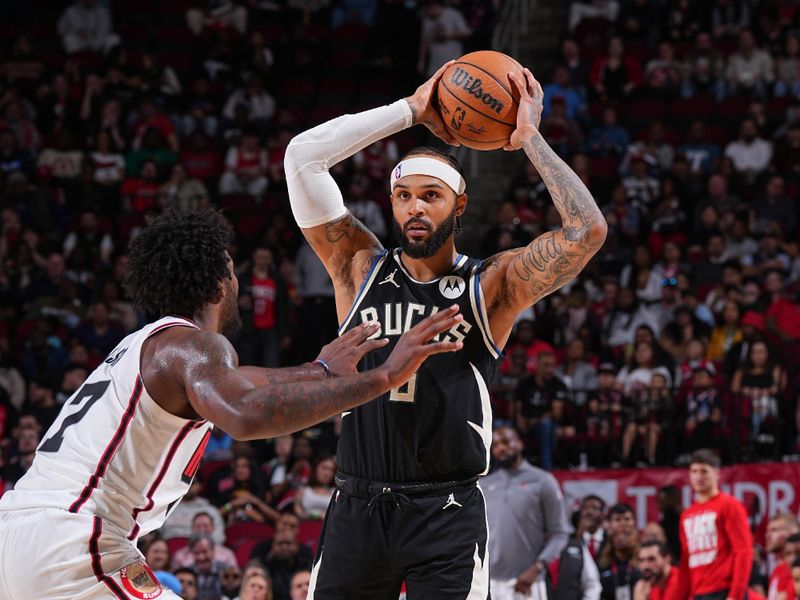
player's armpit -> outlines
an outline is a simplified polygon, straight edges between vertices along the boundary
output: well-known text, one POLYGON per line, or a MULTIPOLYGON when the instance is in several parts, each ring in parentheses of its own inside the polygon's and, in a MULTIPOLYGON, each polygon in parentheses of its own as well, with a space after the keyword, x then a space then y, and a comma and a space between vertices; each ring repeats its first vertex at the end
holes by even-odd
POLYGON ((301 229, 304 235, 325 266, 335 285, 353 293, 363 280, 363 274, 368 270, 375 255, 384 249, 382 244, 368 228, 348 211, 343 217, 316 227, 301 229))

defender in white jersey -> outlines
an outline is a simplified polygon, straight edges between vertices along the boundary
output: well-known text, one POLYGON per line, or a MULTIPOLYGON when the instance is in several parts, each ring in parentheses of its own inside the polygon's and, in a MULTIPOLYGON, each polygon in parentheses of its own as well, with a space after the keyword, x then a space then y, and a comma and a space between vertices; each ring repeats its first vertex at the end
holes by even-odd
POLYGON ((435 315, 404 335, 384 367, 357 374, 355 365, 368 351, 384 346, 386 340, 368 340, 377 328, 362 326, 324 347, 316 362, 282 370, 239 366, 236 354, 222 333, 238 326, 238 283, 226 248, 233 234, 220 213, 209 210, 195 213, 168 212, 146 229, 131 245, 128 286, 135 302, 147 313, 161 318, 126 337, 70 398, 40 444, 30 471, 0 501, 0 600, 125 599, 178 598, 159 584, 135 546, 139 536, 158 528, 187 491, 196 472, 214 423, 238 439, 256 439, 293 432, 355 407, 405 382, 430 354, 459 350, 460 343, 429 341, 460 322, 461 317, 454 308, 435 315))

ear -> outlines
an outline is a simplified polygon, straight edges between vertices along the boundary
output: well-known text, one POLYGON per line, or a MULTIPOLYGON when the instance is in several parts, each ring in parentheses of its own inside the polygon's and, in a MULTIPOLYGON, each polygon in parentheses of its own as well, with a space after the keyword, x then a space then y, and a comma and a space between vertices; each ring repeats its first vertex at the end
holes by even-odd
POLYGON ((456 216, 462 216, 466 209, 468 201, 468 197, 466 193, 455 196, 457 197, 455 199, 456 216))

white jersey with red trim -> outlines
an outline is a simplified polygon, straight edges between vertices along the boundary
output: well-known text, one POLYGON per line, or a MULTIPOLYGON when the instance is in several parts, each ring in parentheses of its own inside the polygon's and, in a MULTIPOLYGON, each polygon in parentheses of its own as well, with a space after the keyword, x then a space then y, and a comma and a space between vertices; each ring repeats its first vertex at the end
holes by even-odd
POLYGON ((141 347, 147 338, 166 328, 178 326, 197 327, 192 321, 178 317, 165 317, 127 336, 69 399, 39 445, 31 469, 0 500, 0 511, 21 510, 35 508, 59 508, 75 513, 95 515, 124 531, 130 540, 160 527, 171 509, 186 493, 199 465, 213 425, 205 420, 188 420, 169 413, 155 402, 144 387, 140 370, 141 347))

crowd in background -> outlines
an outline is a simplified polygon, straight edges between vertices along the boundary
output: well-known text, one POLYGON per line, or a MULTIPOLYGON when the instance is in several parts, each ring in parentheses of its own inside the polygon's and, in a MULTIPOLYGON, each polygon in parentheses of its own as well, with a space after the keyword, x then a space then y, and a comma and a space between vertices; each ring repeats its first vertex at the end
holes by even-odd
MULTIPOLYGON (((307 361, 337 333, 332 286, 324 269, 293 223, 288 207, 282 158, 290 137, 310 124, 406 96, 437 65, 466 51, 488 47, 497 6, 481 1, 318 0, 173 2, 80 0, 66 8, 54 1, 15 6, 0 28, 9 43, 0 57, 0 483, 9 489, 29 466, 38 443, 66 400, 123 336, 145 323, 124 290, 128 241, 165 207, 221 207, 234 225, 238 239, 230 249, 240 282, 244 329, 234 341, 243 363, 277 366, 307 361)), ((533 462, 547 468, 680 463, 696 448, 712 446, 728 461, 769 460, 797 452, 800 337, 798 198, 800 178, 800 6, 784 0, 596 0, 571 3, 557 67, 541 76, 545 92, 542 134, 588 185, 610 224, 607 244, 579 280, 531 308, 517 324, 491 393, 496 423, 517 427, 533 462)), ((216 430, 195 487, 159 540, 143 540, 153 568, 173 571, 180 584, 206 597, 258 597, 262 587, 277 600, 303 598, 315 535, 332 490, 338 422, 332 421, 275 442, 238 443, 216 430), (230 532, 239 522, 264 524, 258 535, 230 532), (242 572, 252 555, 261 564, 242 572)), ((417 143, 417 132, 410 131, 373 145, 333 169, 349 209, 388 245, 393 243, 385 177, 401 153, 417 143)), ((540 176, 530 164, 497 197, 497 218, 478 245, 483 256, 521 245, 561 223, 540 176)))

